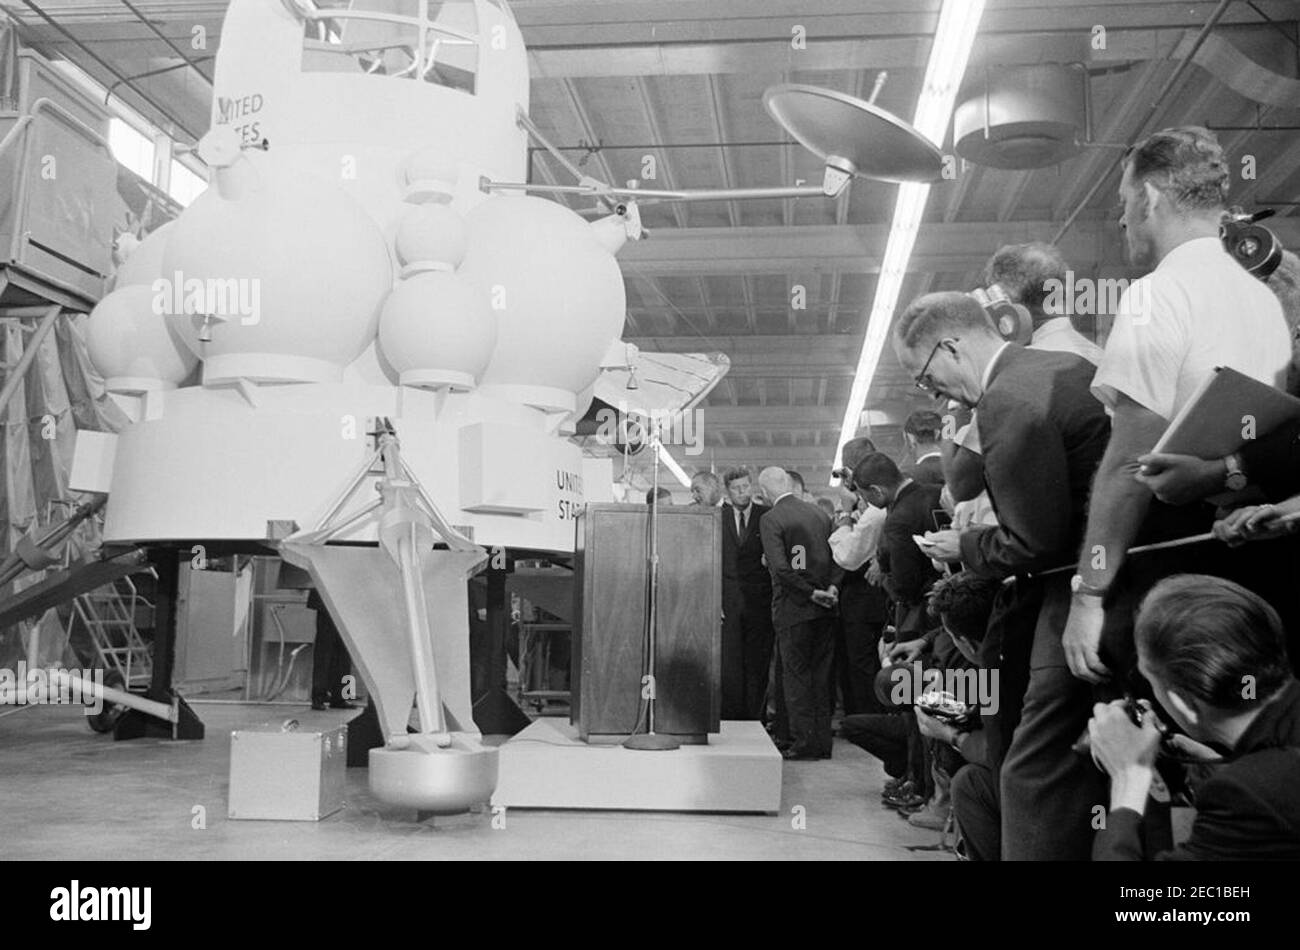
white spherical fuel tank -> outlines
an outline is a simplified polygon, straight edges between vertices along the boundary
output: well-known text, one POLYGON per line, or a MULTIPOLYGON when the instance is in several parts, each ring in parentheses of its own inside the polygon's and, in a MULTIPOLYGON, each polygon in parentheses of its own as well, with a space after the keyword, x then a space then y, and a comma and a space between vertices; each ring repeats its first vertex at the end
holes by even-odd
POLYGON ((118 269, 114 281, 114 287, 118 288, 138 284, 152 285, 162 274, 163 258, 165 254, 168 239, 175 222, 171 221, 156 228, 133 250, 118 269))
POLYGON ((497 341, 497 319, 478 287, 452 271, 428 271, 401 281, 385 303, 380 324, 380 347, 385 358, 400 374, 401 384, 467 390, 473 387, 487 365, 497 341))
POLYGON ((462 262, 466 251, 467 230, 463 218, 446 204, 424 204, 411 207, 400 222, 395 241, 399 261, 404 265, 420 262, 437 262, 455 268, 462 262))
POLYGON ((573 411, 577 395, 598 376, 600 360, 621 334, 625 322, 626 300, 622 275, 613 255, 601 244, 585 219, 552 200, 531 197, 495 197, 480 204, 466 216, 469 232, 467 253, 459 272, 479 284, 499 319, 497 349, 480 385, 510 400, 548 410, 573 411))
POLYGON ((174 285, 172 316, 189 348, 204 360, 204 383, 209 384, 242 378, 274 382, 328 382, 341 380, 343 368, 356 359, 376 336, 379 311, 392 283, 392 265, 383 235, 363 208, 334 184, 283 165, 268 155, 241 158, 217 173, 217 187, 211 187, 173 224, 163 261, 163 277, 174 285))
POLYGON ((182 343, 173 321, 157 312, 158 295, 148 284, 134 283, 116 289, 104 297, 94 308, 86 325, 85 335, 89 355, 94 366, 105 378, 106 386, 111 392, 132 393, 173 388, 186 379, 197 365, 197 359, 182 343))

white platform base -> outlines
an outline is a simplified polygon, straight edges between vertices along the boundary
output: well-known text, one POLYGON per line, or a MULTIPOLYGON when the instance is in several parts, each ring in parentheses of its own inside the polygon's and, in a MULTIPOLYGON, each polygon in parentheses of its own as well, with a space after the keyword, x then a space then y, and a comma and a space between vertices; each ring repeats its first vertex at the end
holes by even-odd
POLYGON ((500 747, 499 780, 491 805, 513 808, 584 809, 775 813, 780 809, 783 759, 760 723, 751 721, 723 721, 720 734, 709 737, 709 745, 685 745, 674 751, 631 751, 616 745, 590 745, 579 740, 576 727, 565 722, 543 719, 535 722, 500 747))

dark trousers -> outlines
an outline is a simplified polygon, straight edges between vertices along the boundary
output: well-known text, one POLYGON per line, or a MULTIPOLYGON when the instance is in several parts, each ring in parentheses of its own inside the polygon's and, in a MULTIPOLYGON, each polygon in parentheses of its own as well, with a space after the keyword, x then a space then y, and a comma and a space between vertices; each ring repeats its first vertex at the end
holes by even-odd
POLYGON ((849 714, 849 707, 851 703, 851 688, 846 681, 847 671, 847 658, 844 640, 844 630, 842 616, 837 612, 831 621, 833 645, 832 661, 828 670, 827 695, 829 711, 833 718, 837 705, 837 700, 842 700, 845 714, 849 714))
POLYGON ((997 777, 992 770, 982 765, 968 764, 956 772, 951 783, 951 794, 955 819, 965 843, 965 853, 969 859, 977 861, 999 861, 1001 854, 1001 827, 997 777))
POLYGON ((999 792, 1001 806, 1002 852, 1003 860, 1090 860, 1093 831, 1091 820, 1096 806, 1108 803, 1104 775, 1088 757, 1072 750, 1091 717, 1093 694, 1091 685, 1073 676, 1066 663, 1061 638, 1070 603, 1068 578, 1062 575, 1046 579, 1031 659, 1029 684, 1015 733, 1001 769, 999 792))
POLYGON ((884 624, 886 603, 883 591, 858 579, 846 579, 840 600, 840 627, 836 661, 839 666, 839 680, 846 715, 881 712, 883 708, 875 696, 874 681, 881 668, 878 652, 878 644, 884 624))
POLYGON ((832 746, 831 720, 828 708, 827 690, 834 645, 830 618, 818 618, 777 629, 782 684, 792 752, 799 755, 830 754, 832 746))
POLYGON ((724 615, 722 642, 722 689, 721 718, 727 720, 755 720, 762 718, 774 645, 774 633, 771 616, 771 588, 758 585, 736 585, 724 586, 724 615))
POLYGON ((899 778, 908 773, 910 742, 909 718, 914 722, 914 716, 909 708, 900 712, 847 715, 841 722, 841 736, 882 761, 886 774, 893 778, 899 778))
POLYGON ((783 670, 780 641, 778 637, 774 643, 773 660, 770 672, 772 695, 771 705, 773 710, 772 731, 773 737, 778 744, 788 745, 791 740, 789 721, 785 698, 783 670))
POLYGON ((316 634, 313 650, 312 684, 311 693, 313 702, 342 702, 355 696, 344 697, 344 679, 351 671, 350 655, 326 607, 314 590, 308 599, 308 606, 316 612, 316 634))
POLYGON ((978 667, 989 670, 997 670, 998 706, 995 714, 981 713, 982 725, 986 733, 988 765, 996 772, 1000 769, 1019 721, 1025 694, 1028 688, 1033 644, 1043 597, 1043 580, 1020 579, 1001 588, 996 596, 985 639, 979 648, 978 667))

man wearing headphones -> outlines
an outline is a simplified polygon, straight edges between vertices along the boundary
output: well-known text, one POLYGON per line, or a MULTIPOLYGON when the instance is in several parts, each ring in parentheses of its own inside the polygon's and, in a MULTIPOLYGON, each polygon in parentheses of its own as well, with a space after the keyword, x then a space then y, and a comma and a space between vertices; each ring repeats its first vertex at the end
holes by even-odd
MULTIPOLYGON (((984 288, 976 293, 1004 337, 1037 350, 1074 353, 1095 366, 1101 363, 1102 349, 1077 330, 1064 305, 1061 291, 1070 284, 1069 267, 1056 246, 1043 241, 1001 246, 985 265, 982 276, 984 288)), ((948 447, 945 472, 954 501, 968 501, 983 491, 982 464, 977 426, 971 424, 948 447)))
MULTIPOLYGON (((938 293, 918 298, 900 315, 894 330, 894 349, 902 366, 923 390, 979 408, 977 423, 984 450, 984 477, 999 524, 926 534, 924 551, 935 560, 963 562, 976 576, 1018 579, 998 597, 980 665, 1000 670, 1000 711, 989 731, 990 753, 996 769, 1023 691, 1024 705, 1002 768, 1001 787, 970 801, 1001 802, 1002 851, 1005 856, 1087 860, 1091 847, 1090 809, 1101 794, 1097 775, 1070 750, 1092 708, 1090 689, 1072 677, 1061 648, 1060 633, 1071 597, 1064 574, 1042 579, 1027 576, 1072 560, 1084 527, 1089 484, 1107 443, 1110 428, 1102 406, 1089 392, 1094 367, 1076 354, 1031 350, 1002 339, 977 300, 963 293, 938 293)), ((980 815, 980 827, 998 827, 997 816, 980 815)), ((959 823, 962 819, 961 789, 954 787, 959 823)))

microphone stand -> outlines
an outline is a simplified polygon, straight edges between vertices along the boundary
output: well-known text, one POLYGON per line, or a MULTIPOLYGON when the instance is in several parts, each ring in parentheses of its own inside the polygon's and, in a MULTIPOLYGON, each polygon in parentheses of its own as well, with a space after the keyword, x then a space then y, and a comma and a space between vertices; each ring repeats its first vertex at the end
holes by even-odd
POLYGON ((649 730, 645 733, 634 733, 623 744, 624 748, 643 751, 668 751, 680 748, 680 741, 672 736, 657 734, 655 728, 657 693, 657 613, 658 569, 657 522, 659 500, 657 496, 661 443, 656 433, 653 442, 654 460, 649 521, 650 551, 648 559, 649 589, 647 602, 646 667, 643 671, 642 683, 649 686, 647 724, 649 730))

